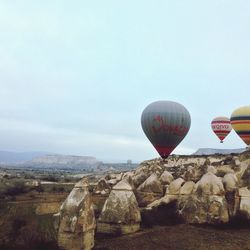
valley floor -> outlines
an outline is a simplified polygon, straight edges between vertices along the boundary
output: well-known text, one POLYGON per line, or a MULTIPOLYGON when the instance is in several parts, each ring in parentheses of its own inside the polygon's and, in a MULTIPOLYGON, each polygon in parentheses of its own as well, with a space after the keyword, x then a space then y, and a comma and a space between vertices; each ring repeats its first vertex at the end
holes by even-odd
POLYGON ((216 228, 212 226, 199 226, 180 224, 179 225, 163 226, 155 226, 152 228, 145 229, 135 234, 111 238, 106 238, 99 236, 96 237, 95 246, 95 250, 107 249, 112 250, 135 250, 139 249, 148 250, 157 250, 161 249, 176 250, 240 250, 250 249, 250 227, 239 227, 216 228))

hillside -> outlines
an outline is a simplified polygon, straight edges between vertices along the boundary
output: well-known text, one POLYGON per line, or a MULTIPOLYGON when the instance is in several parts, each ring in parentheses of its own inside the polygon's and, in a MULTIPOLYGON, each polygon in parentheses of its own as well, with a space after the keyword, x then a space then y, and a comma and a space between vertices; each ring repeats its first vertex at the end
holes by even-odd
POLYGON ((222 149, 206 148, 201 148, 199 149, 191 155, 205 155, 222 154, 226 154, 237 153, 241 153, 245 151, 246 149, 247 148, 231 149, 222 149))
POLYGON ((68 155, 50 154, 52 155, 48 155, 37 157, 33 159, 22 164, 26 167, 43 168, 58 168, 62 169, 65 168, 84 169, 89 170, 98 168, 102 163, 102 162, 97 160, 95 157, 87 156, 80 156, 68 155))

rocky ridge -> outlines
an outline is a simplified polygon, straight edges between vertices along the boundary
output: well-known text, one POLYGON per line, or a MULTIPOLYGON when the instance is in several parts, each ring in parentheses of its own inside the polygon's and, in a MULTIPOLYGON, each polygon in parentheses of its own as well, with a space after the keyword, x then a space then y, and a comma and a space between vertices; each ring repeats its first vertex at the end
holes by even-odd
POLYGON ((133 233, 140 229, 140 222, 144 224, 149 221, 154 224, 157 219, 162 223, 174 222, 191 223, 225 224, 238 218, 242 218, 250 224, 250 152, 248 151, 238 154, 195 156, 183 156, 173 155, 164 160, 160 158, 150 160, 142 162, 136 170, 117 174, 112 174, 99 181, 92 195, 104 195, 106 200, 101 207, 94 204, 95 209, 100 209, 94 213, 98 215, 97 222, 97 232, 108 234, 120 234, 133 233), (128 205, 133 203, 133 209, 128 205))

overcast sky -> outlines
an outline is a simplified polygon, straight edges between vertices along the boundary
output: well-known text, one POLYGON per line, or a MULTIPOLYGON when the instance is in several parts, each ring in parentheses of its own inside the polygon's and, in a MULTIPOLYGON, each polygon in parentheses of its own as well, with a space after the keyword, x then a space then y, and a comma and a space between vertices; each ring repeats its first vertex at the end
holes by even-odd
POLYGON ((128 159, 138 162, 159 156, 142 132, 140 121, 141 113, 148 104, 157 100, 171 100, 181 103, 189 110, 192 120, 190 132, 173 153, 180 154, 189 154, 202 147, 221 148, 238 148, 246 146, 233 130, 222 145, 212 131, 210 125, 211 120, 217 116, 229 116, 237 107, 250 104, 250 1, 245 0, 173 1, 168 0, 148 1, 144 0, 110 1, 67 1, 1 0, 0 5, 0 150, 19 151, 42 151, 66 154, 90 155, 105 161, 124 161, 128 159))

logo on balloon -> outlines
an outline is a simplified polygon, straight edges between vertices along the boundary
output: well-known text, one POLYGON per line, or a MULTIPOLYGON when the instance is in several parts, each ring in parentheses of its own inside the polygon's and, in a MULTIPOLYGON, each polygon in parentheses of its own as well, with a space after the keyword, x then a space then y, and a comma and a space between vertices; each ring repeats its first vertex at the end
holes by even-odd
POLYGON ((156 115, 153 120, 154 124, 152 127, 153 130, 155 134, 157 134, 161 132, 168 132, 177 135, 181 136, 186 135, 189 129, 185 127, 176 125, 174 126, 170 125, 172 124, 167 124, 166 118, 165 121, 161 115, 156 115))

